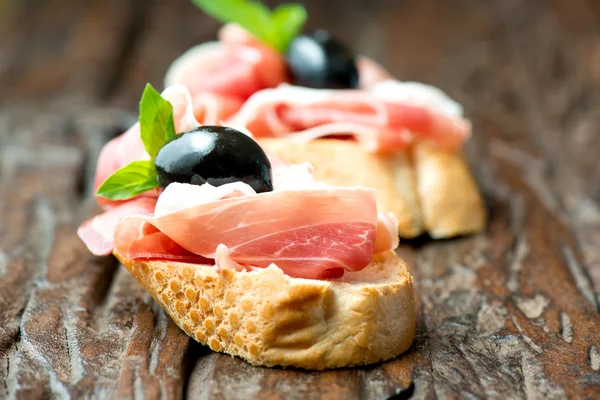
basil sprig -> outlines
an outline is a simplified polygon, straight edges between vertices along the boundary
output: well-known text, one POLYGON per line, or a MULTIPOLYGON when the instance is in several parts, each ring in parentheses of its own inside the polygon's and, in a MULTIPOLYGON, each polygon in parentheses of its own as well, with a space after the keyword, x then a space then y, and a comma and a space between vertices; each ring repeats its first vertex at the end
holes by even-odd
POLYGON ((157 173, 154 164, 152 160, 144 160, 142 161, 135 161, 119 169, 103 182, 97 192, 97 195, 114 200, 126 200, 144 192, 155 188, 159 185, 156 176, 157 173))
POLYGON ((176 136, 173 118, 173 108, 170 102, 163 98, 151 85, 147 83, 140 102, 140 115, 139 119, 141 139, 147 152, 152 160, 135 161, 117 170, 104 181, 97 190, 96 195, 113 200, 126 200, 159 186, 156 169, 153 160, 160 149, 164 144, 176 136))
POLYGON ((268 7, 258 1, 250 0, 192 0, 192 2, 210 16, 224 23, 236 23, 243 27, 258 39, 281 53, 285 52, 291 42, 302 29, 307 17, 306 9, 300 4, 282 4, 271 11, 268 7))
POLYGON ((173 108, 170 102, 166 100, 149 84, 147 84, 142 96, 140 103, 140 118, 139 116, 141 138, 147 152, 153 159, 165 143, 176 136, 173 118, 173 108))

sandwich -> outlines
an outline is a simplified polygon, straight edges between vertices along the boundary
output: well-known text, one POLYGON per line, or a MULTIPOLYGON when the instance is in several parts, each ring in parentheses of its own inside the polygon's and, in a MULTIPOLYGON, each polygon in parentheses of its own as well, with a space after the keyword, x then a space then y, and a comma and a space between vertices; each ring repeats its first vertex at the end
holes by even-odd
POLYGON ((165 86, 180 84, 190 89, 198 119, 208 124, 223 124, 251 133, 264 148, 288 163, 309 162, 315 167, 315 178, 332 185, 372 187, 375 191, 379 209, 393 212, 399 218, 398 231, 401 237, 412 238, 427 232, 432 238, 444 238, 479 232, 485 228, 487 216, 483 201, 461 149, 471 134, 471 124, 463 115, 463 108, 438 88, 421 83, 399 81, 373 60, 363 56, 355 56, 351 49, 324 30, 300 34, 307 14, 300 4, 285 4, 272 11, 257 2, 237 2, 233 9, 226 0, 192 0, 207 13, 225 23, 219 34, 219 40, 200 44, 190 49, 172 63, 165 77, 165 86), (264 22, 259 25, 252 23, 258 20, 264 22))
POLYGON ((314 370, 369 364, 396 357, 410 347, 415 334, 415 308, 410 270, 394 251, 398 245, 397 220, 393 213, 379 210, 373 188, 336 186, 315 180, 311 163, 291 164, 262 148, 249 132, 221 125, 199 124, 192 97, 185 86, 170 86, 160 94, 148 84, 141 99, 139 121, 123 134, 107 143, 100 153, 95 180, 96 198, 104 211, 81 224, 77 233, 93 254, 100 256, 114 255, 167 312, 176 324, 192 338, 216 351, 240 357, 256 366, 285 366, 314 370))

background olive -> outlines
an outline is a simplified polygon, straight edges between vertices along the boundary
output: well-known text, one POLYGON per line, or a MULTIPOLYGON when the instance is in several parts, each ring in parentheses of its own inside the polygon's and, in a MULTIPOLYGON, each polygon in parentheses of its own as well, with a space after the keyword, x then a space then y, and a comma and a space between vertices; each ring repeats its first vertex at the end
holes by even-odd
POLYGON ((292 83, 296 85, 317 88, 341 89, 358 87, 359 77, 354 55, 348 47, 334 38, 327 31, 319 30, 311 34, 298 36, 292 42, 287 52, 286 57, 292 78, 292 83))
POLYGON ((178 135, 161 148, 155 158, 154 162, 158 172, 159 186, 164 187, 173 182, 201 185, 207 182, 215 187, 228 183, 238 181, 244 182, 251 186, 256 192, 272 191, 272 176, 270 162, 261 147, 252 139, 246 135, 234 129, 220 126, 203 126, 191 131, 178 135))

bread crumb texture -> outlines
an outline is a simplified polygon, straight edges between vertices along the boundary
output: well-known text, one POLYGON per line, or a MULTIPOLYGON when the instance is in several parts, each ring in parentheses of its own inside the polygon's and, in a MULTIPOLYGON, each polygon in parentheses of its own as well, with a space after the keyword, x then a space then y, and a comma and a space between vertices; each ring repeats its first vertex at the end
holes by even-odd
POLYGON ((156 300, 188 335, 214 350, 243 358, 252 364, 266 366, 292 366, 305 369, 315 370, 367 364, 397 356, 409 347, 415 334, 415 312, 411 277, 407 267, 393 252, 378 255, 365 270, 355 273, 346 273, 343 278, 335 280, 314 280, 291 278, 275 266, 248 272, 225 270, 218 271, 214 266, 210 266, 161 261, 132 261, 115 254, 136 279, 156 300))

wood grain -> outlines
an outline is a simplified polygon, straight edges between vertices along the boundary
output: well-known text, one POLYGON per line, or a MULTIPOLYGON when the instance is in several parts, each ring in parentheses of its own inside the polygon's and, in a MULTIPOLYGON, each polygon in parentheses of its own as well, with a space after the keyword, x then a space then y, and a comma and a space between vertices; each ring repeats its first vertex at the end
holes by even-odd
POLYGON ((185 336, 114 259, 91 257, 75 235, 77 224, 96 211, 88 186, 101 145, 132 123, 142 86, 149 81, 159 87, 169 62, 188 47, 214 37, 217 26, 184 0, 142 2, 138 0, 115 1, 32 0, 3 2, 0 24, 0 282, 0 398, 124 398, 281 399, 494 398, 596 398, 600 390, 600 148, 597 131, 600 120, 600 7, 593 0, 483 2, 476 0, 414 2, 376 1, 306 1, 311 27, 326 26, 361 52, 383 61, 400 79, 424 81, 438 86, 463 103, 476 131, 466 150, 490 211, 490 224, 484 235, 434 242, 422 237, 402 244, 399 252, 414 269, 419 313, 418 335, 410 352, 395 360, 371 367, 315 373, 278 369, 254 368, 237 359, 212 352, 185 336))

